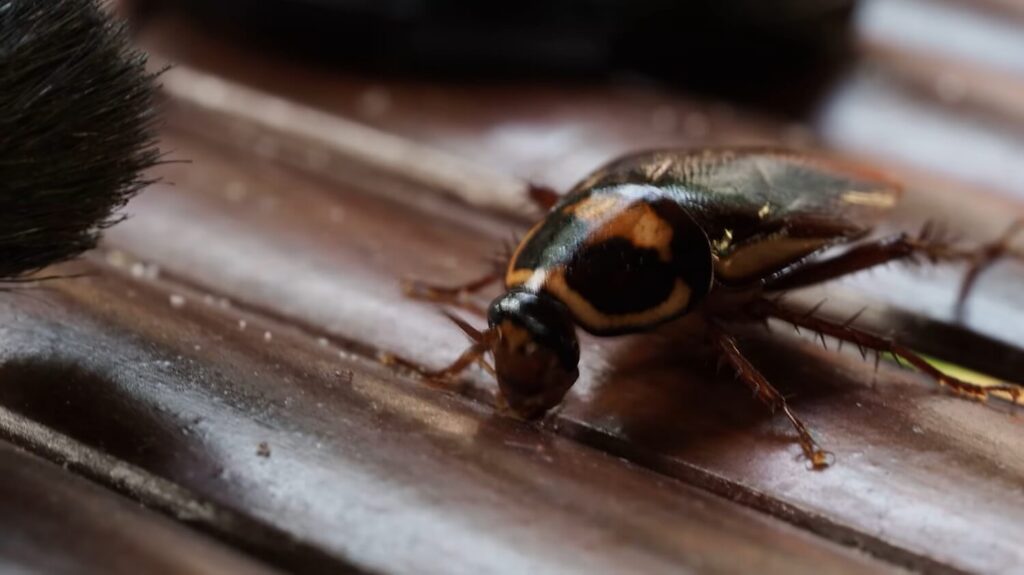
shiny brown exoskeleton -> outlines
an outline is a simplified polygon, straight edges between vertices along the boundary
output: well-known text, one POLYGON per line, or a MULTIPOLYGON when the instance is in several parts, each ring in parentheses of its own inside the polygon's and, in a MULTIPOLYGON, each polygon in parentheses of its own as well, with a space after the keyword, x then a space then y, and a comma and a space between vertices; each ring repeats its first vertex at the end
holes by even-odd
MULTIPOLYGON (((489 328, 482 332, 455 320, 475 342, 452 366, 426 375, 449 378, 477 361, 489 369, 483 355, 492 353, 501 399, 511 411, 525 418, 539 417, 558 404, 578 377, 579 349, 575 331, 576 325, 599 337, 640 332, 687 314, 701 314, 710 346, 772 410, 781 410, 797 429, 803 453, 815 468, 827 466, 827 457, 778 392, 741 353, 728 329, 736 322, 774 318, 866 348, 897 355, 955 392, 981 398, 998 389, 1017 396, 1020 388, 1013 386, 982 387, 947 376, 909 349, 852 327, 791 310, 765 295, 818 283, 885 263, 921 256, 931 262, 962 260, 972 263, 961 293, 961 302, 980 271, 1006 253, 1009 237, 976 250, 963 250, 925 231, 918 237, 903 235, 858 243, 841 254, 826 258, 814 257, 824 249, 865 238, 876 220, 898 201, 899 187, 877 174, 796 153, 765 149, 724 149, 699 151, 670 150, 643 152, 616 160, 587 177, 563 197, 538 189, 531 195, 550 212, 527 233, 513 253, 504 274, 506 292, 492 302, 487 313, 489 328)), ((456 304, 464 293, 476 291, 501 278, 497 273, 463 286, 450 288, 412 284, 413 296, 456 304)))

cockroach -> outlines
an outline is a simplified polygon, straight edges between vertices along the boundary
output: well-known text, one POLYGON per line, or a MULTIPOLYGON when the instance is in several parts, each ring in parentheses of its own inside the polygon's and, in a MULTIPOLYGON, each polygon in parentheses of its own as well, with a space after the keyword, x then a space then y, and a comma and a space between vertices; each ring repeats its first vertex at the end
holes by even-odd
POLYGON ((960 295, 961 304, 981 271, 1010 252, 1009 241, 1019 224, 998 241, 968 250, 925 229, 921 234, 869 239, 868 234, 900 197, 898 184, 866 169, 802 153, 776 149, 655 150, 628 155, 599 168, 563 196, 543 188, 532 188, 531 197, 548 212, 513 249, 505 269, 461 286, 443 287, 414 282, 407 285, 409 293, 420 298, 453 304, 503 278, 506 291, 487 308, 488 329, 480 331, 450 315, 475 342, 448 368, 423 373, 431 378, 449 379, 478 362, 496 376, 502 407, 523 418, 536 419, 560 403, 578 377, 579 349, 576 326, 598 337, 643 332, 686 315, 700 315, 709 346, 772 411, 783 413, 795 429, 804 456, 816 470, 828 465, 829 457, 776 389, 741 352, 731 329, 739 323, 774 319, 904 360, 956 394, 984 399, 995 390, 1009 392, 1016 400, 1022 388, 1010 385, 984 387, 947 375, 910 349, 890 339, 788 308, 772 294, 821 283, 890 262, 910 260, 937 262, 965 261, 970 264, 960 295), (840 254, 822 252, 846 245, 840 254), (484 358, 493 356, 493 368, 484 358))

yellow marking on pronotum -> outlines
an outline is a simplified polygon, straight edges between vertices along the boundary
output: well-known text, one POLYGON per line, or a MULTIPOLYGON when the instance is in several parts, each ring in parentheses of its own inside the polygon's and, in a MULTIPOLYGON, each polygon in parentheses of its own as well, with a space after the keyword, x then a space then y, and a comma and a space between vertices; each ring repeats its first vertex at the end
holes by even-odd
POLYGON ((598 244, 612 238, 621 237, 629 240, 634 247, 653 249, 657 251, 661 260, 667 262, 672 261, 671 245, 673 234, 673 228, 664 220, 647 204, 638 203, 630 205, 625 209, 596 228, 585 237, 586 244, 598 244))
MULTIPOLYGON (((652 249, 657 251, 661 260, 665 262, 671 262, 673 258, 671 247, 674 231, 669 223, 648 205, 644 203, 626 203, 614 197, 594 196, 585 201, 565 208, 575 216, 593 223, 593 228, 581 239, 588 244, 594 245, 615 237, 626 238, 634 247, 652 249)), ((536 226, 528 232, 511 258, 509 267, 506 271, 506 286, 525 283, 535 270, 512 267, 517 263, 520 252, 539 227, 536 226)))
POLYGON ((624 202, 617 196, 609 194, 601 194, 599 195, 592 195, 577 203, 564 207, 565 212, 571 214, 577 218, 585 221, 594 222, 605 219, 616 208, 624 202))
POLYGON ((664 301, 654 307, 643 311, 624 314, 607 314, 600 311, 567 284, 563 269, 521 270, 509 273, 506 280, 509 286, 523 285, 532 291, 543 291, 549 293, 562 302, 569 308, 577 322, 589 329, 597 331, 606 331, 658 323, 683 311, 689 303, 691 290, 680 278, 676 280, 672 291, 664 301))
POLYGON ((507 288, 523 285, 530 281, 531 278, 540 273, 546 273, 546 270, 521 269, 509 270, 506 275, 505 282, 507 288))

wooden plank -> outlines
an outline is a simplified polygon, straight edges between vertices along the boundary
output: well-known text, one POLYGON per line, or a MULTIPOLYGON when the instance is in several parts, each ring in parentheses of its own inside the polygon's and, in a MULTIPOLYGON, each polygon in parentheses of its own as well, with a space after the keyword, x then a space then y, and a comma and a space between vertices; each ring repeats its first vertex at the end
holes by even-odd
MULTIPOLYGON (((658 337, 620 341, 584 341, 584 374, 554 427, 562 433, 771 512, 844 542, 853 543, 909 567, 997 572, 1022 563, 1022 551, 1014 542, 1024 522, 1024 494, 1018 489, 1024 472, 1024 450, 1016 440, 1020 422, 1006 414, 939 394, 914 374, 883 368, 873 389, 871 367, 857 359, 826 356, 812 345, 790 342, 782 348, 765 341, 750 341, 750 349, 826 443, 839 457, 839 465, 823 474, 809 473, 793 460, 797 451, 784 421, 768 417, 737 385, 708 383, 715 378, 698 359, 687 374, 676 351, 654 344, 658 337)), ((267 313, 281 316, 331 340, 366 353, 388 350, 437 365, 455 356, 465 344, 460 334, 429 307, 401 299, 397 280, 409 274, 441 281, 486 269, 486 259, 509 225, 486 215, 470 216, 449 203, 422 199, 417 209, 343 189, 271 164, 252 165, 246 157, 178 136, 168 140, 173 148, 195 160, 187 169, 173 168, 166 175, 176 186, 155 188, 134 204, 134 218, 111 235, 112 244, 159 263, 163 271, 267 313)), ((475 396, 487 400, 489 383, 475 396)))
MULTIPOLYGON (((891 571, 892 567, 716 497, 530 426, 495 417, 481 405, 399 377, 374 361, 356 357, 293 328, 263 319, 163 279, 114 257, 115 267, 85 267, 86 278, 49 284, 48 289, 0 301, 3 335, 0 401, 6 407, 181 489, 223 513, 252 518, 308 546, 293 551, 301 559, 311 547, 366 569, 398 573, 649 572, 725 572, 816 573, 822 568, 841 573, 891 571)), ((52 456, 50 444, 0 418, 5 433, 52 456)), ((90 467, 95 478, 119 487, 124 465, 90 467)), ((249 529, 248 523, 205 521, 206 529, 249 529)), ((247 540, 244 533, 220 533, 227 540, 247 540)), ((136 497, 147 498, 146 484, 137 484, 136 497)))
POLYGON ((0 571, 11 573, 133 574, 142 572, 153 574, 213 574, 217 573, 270 574, 271 570, 213 542, 165 518, 10 445, 0 440, 0 571))
MULTIPOLYGON (((5 407, 0 407, 0 436, 60 465, 64 469, 94 480, 154 511, 162 513, 265 561, 289 571, 314 574, 327 573, 360 573, 353 565, 304 542, 271 524, 261 523, 244 510, 234 510, 222 507, 168 480, 5 407)), ((124 437, 132 438, 134 431, 123 424, 125 405, 110 406, 106 414, 91 425, 81 426, 86 420, 78 417, 75 404, 103 400, 103 395, 92 393, 102 388, 102 384, 92 373, 80 373, 75 367, 60 363, 50 364, 31 360, 25 363, 12 363, 7 365, 12 381, 20 379, 25 383, 5 388, 9 401, 23 410, 29 409, 42 420, 53 420, 55 413, 63 428, 106 447, 113 443, 125 447, 124 437), (66 412, 54 408, 53 396, 40 396, 36 381, 56 378, 73 386, 59 397, 58 403, 66 412)), ((151 444, 144 441, 137 443, 137 455, 146 453, 151 444)))

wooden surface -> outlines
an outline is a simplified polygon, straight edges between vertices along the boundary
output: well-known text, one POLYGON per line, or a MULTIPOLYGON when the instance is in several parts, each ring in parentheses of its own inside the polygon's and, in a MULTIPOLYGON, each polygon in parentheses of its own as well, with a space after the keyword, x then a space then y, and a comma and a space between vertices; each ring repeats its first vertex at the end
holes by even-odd
POLYGON ((269 574, 274 572, 234 552, 195 534, 160 515, 140 508, 136 505, 68 473, 57 466, 39 459, 4 442, 0 442, 0 532, 0 571, 7 573, 129 574, 143 572, 156 574, 195 573, 211 574, 220 573, 269 574))
MULTIPOLYGON (((328 571, 350 562, 369 570, 391 572, 523 573, 527 571, 594 572, 707 570, 737 572, 764 566, 776 571, 813 573, 823 564, 839 572, 867 572, 886 568, 873 560, 726 501, 556 435, 491 415, 487 407, 397 377, 374 361, 342 353, 311 334, 234 308, 225 309, 170 281, 137 282, 125 271, 90 268, 92 278, 67 283, 2 311, 7 328, 4 402, 18 413, 182 487, 214 506, 278 527, 302 543, 324 550, 329 557, 311 559, 305 549, 271 549, 287 569, 328 571), (180 309, 168 303, 174 294, 187 298, 180 309)), ((191 521, 230 540, 247 536, 215 520, 199 515, 191 521)))
MULTIPOLYGON (((753 330, 741 343, 838 460, 820 474, 804 470, 789 425, 768 414, 675 330, 612 340, 583 339, 582 376, 560 413, 539 425, 523 424, 492 414, 493 382, 479 372, 463 394, 433 388, 379 361, 388 353, 439 366, 463 350, 466 339, 434 307, 402 298, 399 281, 408 276, 452 282, 477 276, 505 237, 523 230, 532 216, 517 196, 527 179, 563 188, 613 154, 646 146, 776 142, 823 149, 882 167, 907 183, 907 195, 885 230, 916 229, 929 218, 951 223, 969 240, 990 239, 1023 214, 1024 185, 1011 158, 1024 148, 1024 117, 1011 89, 1024 81, 1014 62, 923 47, 880 26, 878 12, 917 4, 895 0, 888 7, 870 2, 861 22, 861 58, 820 106, 796 122, 645 86, 475 86, 360 78, 266 57, 201 32, 167 14, 142 29, 140 43, 182 66, 167 75, 168 117, 163 146, 180 162, 159 168, 161 180, 130 205, 131 219, 110 231, 102 250, 65 269, 88 275, 0 299, 0 434, 36 456, 0 444, 9 490, 0 502, 35 520, 24 528, 5 514, 0 530, 22 536, 23 546, 0 544, 0 560, 32 571, 62 564, 115 572, 121 564, 85 551, 115 530, 140 563, 169 572, 244 571, 436 573, 609 572, 1024 572, 1024 423, 1006 404, 974 405, 939 392, 919 375, 884 363, 877 373, 855 353, 837 354, 785 330, 753 330), (39 541, 62 530, 80 534, 79 544, 48 555, 39 541), (74 520, 57 524, 52 510, 63 506, 74 520)), ((1005 265, 983 276, 965 327, 950 322, 958 271, 892 268, 791 297, 807 304, 828 296, 825 312, 840 317, 870 303, 862 322, 875 331, 896 330, 917 348, 1006 378, 1022 372, 1021 266, 1005 265)), ((929 2, 929 8, 962 9, 956 2, 929 2)))

